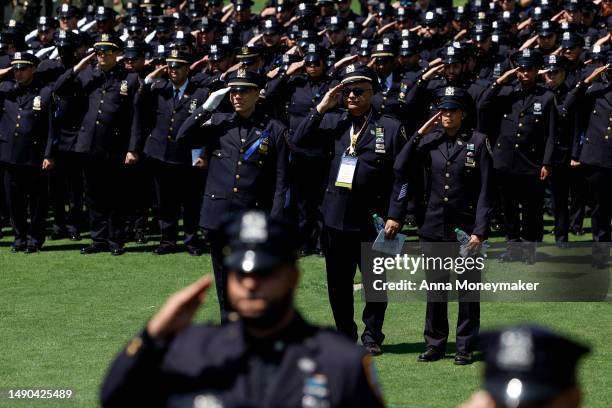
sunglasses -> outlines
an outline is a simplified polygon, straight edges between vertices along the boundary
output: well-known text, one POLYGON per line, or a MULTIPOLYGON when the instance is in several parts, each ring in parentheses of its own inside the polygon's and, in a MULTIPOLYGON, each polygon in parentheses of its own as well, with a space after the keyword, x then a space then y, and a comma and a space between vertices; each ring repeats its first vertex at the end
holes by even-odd
POLYGON ((128 34, 131 35, 141 35, 143 32, 143 30, 128 30, 128 34))
POLYGON ((96 53, 97 56, 111 56, 113 54, 113 50, 97 50, 96 53))
POLYGON ((387 57, 383 58, 375 58, 375 63, 379 65, 380 65, 392 62, 393 60, 393 58, 387 57))
POLYGON ((308 61, 307 63, 306 61, 304 65, 307 67, 319 67, 320 65, 320 61, 308 61))
POLYGON ((356 96, 356 97, 360 97, 366 93, 367 92, 372 90, 371 88, 367 89, 359 88, 346 88, 342 90, 342 93, 345 98, 346 97, 350 96, 352 94, 356 96))

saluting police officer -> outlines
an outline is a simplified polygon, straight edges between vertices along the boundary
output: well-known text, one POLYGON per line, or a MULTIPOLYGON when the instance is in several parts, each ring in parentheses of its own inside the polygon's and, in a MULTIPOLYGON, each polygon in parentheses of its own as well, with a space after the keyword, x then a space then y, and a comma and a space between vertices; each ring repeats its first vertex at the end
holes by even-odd
POLYGON ((575 88, 567 95, 566 103, 573 107, 577 104, 586 105, 591 109, 589 117, 580 130, 584 135, 583 141, 579 148, 579 161, 573 164, 581 167, 588 184, 589 196, 589 203, 591 210, 593 249, 593 265, 598 268, 605 268, 609 256, 611 236, 612 194, 610 190, 610 182, 612 175, 612 80, 610 82, 612 62, 612 53, 608 52, 607 64, 597 68, 583 80, 579 81, 575 88))
POLYGON ((117 36, 102 33, 94 45, 95 52, 86 57, 60 77, 55 84, 55 91, 59 96, 80 94, 88 99, 88 106, 74 145, 74 151, 82 155, 85 181, 85 195, 90 218, 92 244, 82 249, 81 254, 89 254, 110 250, 112 255, 122 255, 125 238, 124 223, 126 186, 124 174, 125 170, 124 166, 136 163, 141 149, 140 120, 138 105, 140 82, 137 74, 128 72, 116 61, 122 49, 123 43, 117 36), (97 59, 97 67, 91 67, 89 63, 95 55, 97 59))
MULTIPOLYGON (((458 257, 458 250, 455 229, 458 228, 470 235, 469 248, 476 251, 488 235, 492 206, 491 197, 492 161, 487 137, 466 125, 466 114, 470 97, 464 89, 453 87, 447 87, 440 90, 437 96, 437 108, 439 112, 418 130, 401 152, 395 165, 398 200, 413 198, 417 207, 418 232, 424 252, 432 255, 458 257)), ((444 357, 449 331, 447 312, 447 293, 428 293, 424 335, 427 350, 419 356, 419 361, 431 362, 444 357)), ((455 364, 460 365, 470 364, 480 324, 480 307, 476 300, 459 291, 459 309, 457 323, 455 364)), ((427 272, 427 281, 450 282, 449 270, 427 272)), ((467 271, 459 279, 480 280, 479 272, 467 271)))
POLYGON ((582 388, 578 380, 577 367, 581 359, 591 351, 588 347, 541 326, 533 325, 516 325, 482 333, 479 342, 479 349, 483 352, 484 366, 482 390, 478 392, 458 408, 515 408, 519 407, 578 408, 582 406, 582 388))
POLYGON ((371 357, 363 350, 336 333, 315 327, 304 321, 293 304, 299 278, 297 262, 297 235, 289 225, 260 211, 251 210, 237 216, 223 226, 222 244, 225 249, 224 265, 228 268, 228 298, 234 310, 231 323, 221 326, 190 324, 196 311, 203 302, 212 280, 208 275, 171 296, 157 315, 150 320, 144 330, 127 345, 113 363, 102 386, 102 407, 146 406, 151 407, 174 406, 279 407, 382 407, 383 403, 371 357))
POLYGON ((184 242, 190 255, 199 256, 202 252, 197 233, 200 207, 205 175, 203 171, 204 160, 197 151, 194 157, 190 149, 177 145, 176 140, 180 126, 195 110, 205 102, 208 96, 208 89, 200 87, 189 79, 190 55, 173 49, 165 60, 166 64, 147 76, 142 95, 142 111, 156 113, 153 119, 143 121, 143 134, 147 136, 143 151, 149 159, 148 167, 152 171, 156 189, 158 217, 161 234, 160 245, 152 251, 159 256, 177 252, 178 224, 182 207, 183 215, 184 242), (169 80, 160 79, 161 75, 167 71, 169 80))
MULTIPOLYGON (((341 83, 328 91, 312 113, 302 123, 292 137, 292 142, 300 148, 324 147, 333 156, 322 204, 324 226, 322 242, 325 255, 329 297, 337 329, 357 342, 357 326, 354 321, 353 279, 361 259, 361 242, 373 242, 377 235, 372 220, 374 213, 386 219, 385 234, 388 239, 394 238, 401 225, 401 202, 390 199, 393 186, 393 163, 406 141, 405 129, 397 120, 380 114, 372 107, 372 95, 379 90, 379 83, 375 73, 365 66, 350 64, 344 70, 341 83), (347 111, 332 110, 336 105, 341 94, 347 111)), ((374 355, 380 354, 384 335, 382 330, 387 302, 367 302, 363 314, 365 330, 361 337, 363 344, 374 355)))
MULTIPOLYGON (((266 101, 269 106, 282 106, 286 112, 288 119, 289 135, 294 134, 299 125, 308 115, 312 113, 327 91, 338 82, 325 73, 325 58, 330 54, 326 48, 313 44, 309 44, 303 48, 305 53, 303 61, 292 64, 287 70, 281 70, 277 77, 269 81, 266 88, 266 101), (302 66, 304 72, 300 73, 302 66)), ((291 171, 291 200, 296 212, 299 233, 302 238, 301 254, 306 255, 321 252, 320 237, 322 225, 320 206, 327 176, 330 158, 327 151, 323 148, 303 149, 290 143, 291 153, 290 167, 291 171)))
POLYGON ((196 109, 180 128, 176 140, 188 147, 204 147, 209 165, 207 182, 201 208, 200 226, 207 230, 207 236, 211 245, 211 255, 222 319, 227 318, 226 279, 227 271, 223 265, 223 246, 219 236, 222 219, 229 212, 254 208, 270 212, 277 216, 283 215, 288 184, 287 176, 288 154, 286 127, 280 122, 271 118, 257 105, 261 89, 265 86, 265 79, 259 74, 241 68, 231 74, 227 82, 227 87, 212 93, 205 104, 196 109), (227 92, 234 112, 229 113, 215 112, 227 92))
MULTIPOLYGON (((39 59, 30 53, 17 52, 12 56, 11 65, 14 78, 0 83, 0 127, 2 131, 0 135, 0 161, 4 166, 4 186, 10 219, 15 235, 12 252, 36 253, 40 250, 45 240, 45 228, 48 198, 47 187, 48 179, 43 170, 50 170, 53 166, 53 130, 51 125, 52 111, 52 90, 35 79, 34 75, 39 59), (28 214, 31 220, 28 224, 28 214)), ((9 71, 3 70, 4 75, 9 71)))
POLYGON ((550 91, 537 83, 538 71, 544 59, 539 51, 526 48, 513 54, 511 58, 516 67, 508 71, 495 81, 481 96, 480 113, 492 118, 492 123, 498 123, 491 134, 497 136, 493 141, 493 153, 494 167, 497 171, 496 179, 501 191, 501 197, 507 240, 509 244, 508 251, 501 255, 500 261, 515 261, 521 259, 528 264, 534 264, 536 251, 535 242, 542 241, 543 231, 543 215, 544 181, 549 177, 554 144, 557 115, 554 94, 550 91), (507 81, 516 74, 519 80, 516 85, 506 85, 507 81), (527 243, 522 247, 517 246, 523 239, 527 243))

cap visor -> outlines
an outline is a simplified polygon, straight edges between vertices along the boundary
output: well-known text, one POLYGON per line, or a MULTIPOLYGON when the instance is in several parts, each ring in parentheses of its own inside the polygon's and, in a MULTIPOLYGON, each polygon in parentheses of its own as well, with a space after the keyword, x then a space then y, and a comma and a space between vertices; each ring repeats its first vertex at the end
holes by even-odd
MULTIPOLYGON (((522 390, 521 394, 517 399, 521 406, 544 403, 562 391, 559 387, 555 387, 550 385, 533 383, 526 380, 522 382, 522 390)), ((489 379, 485 380, 485 388, 496 401, 501 404, 506 404, 508 399, 507 390, 508 382, 512 379, 500 378, 498 379, 489 379)))
POLYGON ((457 102, 442 102, 436 107, 440 110, 455 110, 459 109, 463 110, 464 109, 463 105, 457 102))
POLYGON ((247 251, 243 250, 232 253, 224 259, 224 265, 229 269, 249 273, 256 273, 275 268, 285 263, 282 259, 275 255, 265 251, 254 251, 256 256, 244 257, 247 251))

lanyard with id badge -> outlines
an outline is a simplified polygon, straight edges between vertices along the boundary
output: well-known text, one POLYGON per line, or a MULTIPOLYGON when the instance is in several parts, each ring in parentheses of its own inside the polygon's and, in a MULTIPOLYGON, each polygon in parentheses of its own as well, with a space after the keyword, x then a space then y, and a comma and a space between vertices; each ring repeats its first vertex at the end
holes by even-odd
POLYGON ((354 127, 351 125, 350 136, 350 144, 346 151, 343 153, 335 185, 339 187, 347 188, 351 191, 358 160, 356 152, 356 146, 360 136, 362 135, 367 127, 371 117, 371 111, 359 131, 354 132, 354 127))

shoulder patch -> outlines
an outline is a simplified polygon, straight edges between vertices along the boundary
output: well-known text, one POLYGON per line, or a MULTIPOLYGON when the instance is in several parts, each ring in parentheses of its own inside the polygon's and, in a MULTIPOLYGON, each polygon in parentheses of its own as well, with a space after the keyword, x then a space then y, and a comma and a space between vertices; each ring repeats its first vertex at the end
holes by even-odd
POLYGON ((362 362, 364 373, 371 390, 379 401, 384 404, 382 393, 380 385, 376 368, 373 361, 372 356, 368 354, 363 357, 362 362))

